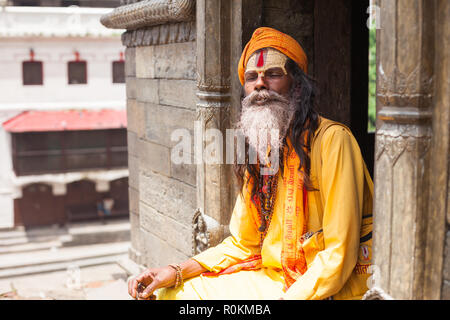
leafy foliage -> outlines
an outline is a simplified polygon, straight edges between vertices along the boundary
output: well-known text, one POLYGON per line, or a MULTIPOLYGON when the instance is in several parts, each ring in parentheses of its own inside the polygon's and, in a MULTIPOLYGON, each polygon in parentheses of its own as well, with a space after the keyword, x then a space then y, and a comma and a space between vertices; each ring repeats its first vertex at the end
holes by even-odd
POLYGON ((368 114, 369 118, 368 125, 368 131, 371 132, 375 131, 376 107, 376 28, 371 28, 369 31, 369 91, 368 114))

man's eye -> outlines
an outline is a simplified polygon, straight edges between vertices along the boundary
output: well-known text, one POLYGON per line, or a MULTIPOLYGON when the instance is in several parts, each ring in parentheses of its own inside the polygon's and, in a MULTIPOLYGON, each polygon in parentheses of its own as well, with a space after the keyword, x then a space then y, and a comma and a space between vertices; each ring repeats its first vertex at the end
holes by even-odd
POLYGON ((282 75, 281 73, 277 73, 273 72, 275 73, 268 73, 267 72, 266 77, 275 78, 281 77, 282 75))
POLYGON ((247 75, 245 78, 246 81, 253 81, 257 79, 257 76, 255 75, 247 75))

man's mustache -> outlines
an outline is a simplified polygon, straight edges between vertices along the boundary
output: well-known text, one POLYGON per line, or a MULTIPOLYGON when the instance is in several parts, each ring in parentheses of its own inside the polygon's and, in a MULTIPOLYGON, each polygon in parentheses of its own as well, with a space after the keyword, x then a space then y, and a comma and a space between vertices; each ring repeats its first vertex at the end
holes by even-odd
POLYGON ((287 104, 289 103, 289 100, 282 95, 281 95, 274 91, 270 90, 262 89, 264 90, 256 90, 251 93, 245 97, 242 101, 242 105, 243 107, 247 107, 253 105, 261 105, 272 102, 279 102, 287 104))

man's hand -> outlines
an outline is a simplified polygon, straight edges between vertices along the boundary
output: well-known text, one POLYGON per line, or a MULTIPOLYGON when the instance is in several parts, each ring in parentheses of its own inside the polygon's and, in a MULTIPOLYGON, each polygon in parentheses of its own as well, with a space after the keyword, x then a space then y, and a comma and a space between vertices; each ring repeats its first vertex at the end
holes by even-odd
POLYGON ((148 269, 136 277, 131 279, 128 283, 128 291, 131 296, 135 299, 142 300, 147 300, 151 299, 153 292, 157 289, 171 286, 175 283, 176 277, 176 272, 172 267, 167 266, 162 268, 156 268, 148 269))

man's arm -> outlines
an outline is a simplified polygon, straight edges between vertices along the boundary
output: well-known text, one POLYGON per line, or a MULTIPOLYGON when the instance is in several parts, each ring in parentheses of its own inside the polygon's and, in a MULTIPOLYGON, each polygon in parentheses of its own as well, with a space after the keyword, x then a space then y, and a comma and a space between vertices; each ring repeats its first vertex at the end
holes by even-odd
POLYGON ((219 272, 228 267, 259 253, 259 243, 260 239, 255 218, 257 214, 256 208, 252 205, 247 205, 250 201, 248 192, 244 190, 244 198, 239 194, 236 201, 230 222, 229 228, 231 235, 216 246, 208 249, 192 258, 210 271, 215 272, 219 272))
MULTIPOLYGON (((206 271, 218 272, 259 252, 259 236, 254 215, 257 214, 254 207, 250 207, 246 205, 249 195, 244 192, 244 200, 239 194, 232 215, 230 223, 230 229, 231 235, 215 247, 210 248, 180 264, 182 271, 183 279, 188 279, 197 276, 206 271)), ((175 270, 168 266, 161 268, 153 268, 145 270, 143 273, 129 282, 129 294, 134 298, 140 298, 148 299, 157 288, 170 287, 175 284, 176 276, 175 270), (142 283, 147 288, 138 296, 138 283, 142 283)))

